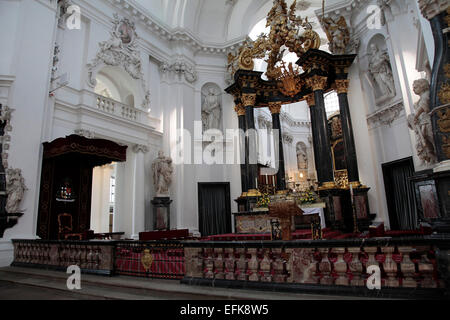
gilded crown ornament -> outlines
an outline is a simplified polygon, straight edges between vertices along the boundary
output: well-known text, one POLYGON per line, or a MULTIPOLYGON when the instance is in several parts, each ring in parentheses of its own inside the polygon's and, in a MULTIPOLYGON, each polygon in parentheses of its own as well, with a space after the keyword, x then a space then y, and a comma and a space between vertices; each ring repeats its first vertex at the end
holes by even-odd
POLYGON ((301 81, 299 77, 299 72, 298 67, 294 67, 291 62, 287 67, 284 61, 281 62, 281 67, 277 67, 275 70, 276 80, 279 80, 278 85, 279 89, 284 95, 288 96, 293 97, 301 91, 302 85, 301 81))

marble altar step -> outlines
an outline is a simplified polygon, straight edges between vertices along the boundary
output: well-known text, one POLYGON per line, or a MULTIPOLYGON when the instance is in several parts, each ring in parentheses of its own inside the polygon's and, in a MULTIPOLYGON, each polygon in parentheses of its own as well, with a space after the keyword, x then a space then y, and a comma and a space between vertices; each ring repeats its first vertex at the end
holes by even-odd
MULTIPOLYGON (((122 276, 118 277, 111 277, 81 274, 81 289, 74 292, 67 290, 66 283, 68 275, 63 272, 26 268, 7 267, 0 269, 0 283, 8 283, 15 286, 21 290, 29 289, 35 291, 39 289, 43 290, 42 298, 36 298, 46 300, 53 294, 63 299, 66 295, 69 299, 92 300, 199 300, 273 300, 349 300, 353 297, 309 294, 278 293, 261 291, 218 288, 194 287, 182 284, 178 281, 174 280, 146 279, 122 276), (75 297, 70 297, 69 293, 75 297)), ((5 299, 2 295, 0 291, 0 299, 5 299)))

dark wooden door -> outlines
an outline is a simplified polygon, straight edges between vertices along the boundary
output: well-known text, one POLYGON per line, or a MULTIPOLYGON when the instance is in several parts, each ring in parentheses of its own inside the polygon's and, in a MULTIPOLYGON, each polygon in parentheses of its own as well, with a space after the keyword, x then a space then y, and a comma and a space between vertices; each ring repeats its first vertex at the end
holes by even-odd
POLYGON ((391 230, 413 230, 418 228, 418 221, 417 212, 415 204, 415 200, 414 187, 410 179, 415 173, 412 157, 388 163, 382 165, 385 187, 391 230))
POLYGON ((198 190, 199 212, 199 230, 202 236, 204 236, 231 233, 231 218, 230 183, 198 183, 198 190))

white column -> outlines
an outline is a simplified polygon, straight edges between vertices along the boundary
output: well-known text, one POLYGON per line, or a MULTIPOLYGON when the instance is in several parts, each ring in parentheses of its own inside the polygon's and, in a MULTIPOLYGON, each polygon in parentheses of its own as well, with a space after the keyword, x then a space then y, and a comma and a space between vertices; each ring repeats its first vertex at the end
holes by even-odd
POLYGON ((145 162, 145 155, 149 150, 148 146, 140 145, 133 146, 133 151, 135 154, 134 160, 133 175, 133 191, 132 214, 132 229, 131 238, 135 239, 139 239, 139 233, 145 231, 145 170, 144 166, 145 162))

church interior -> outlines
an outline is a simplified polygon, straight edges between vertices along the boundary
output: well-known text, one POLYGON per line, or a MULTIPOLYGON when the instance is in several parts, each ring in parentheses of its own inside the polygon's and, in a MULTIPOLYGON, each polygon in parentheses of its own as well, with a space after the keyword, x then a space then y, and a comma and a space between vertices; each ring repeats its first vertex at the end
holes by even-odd
POLYGON ((192 286, 209 286, 366 296, 384 294, 388 297, 450 297, 450 0, 16 0, 0 2, 0 33, 3 40, 0 63, 0 268, 9 266, 64 271, 74 264, 87 274, 171 280, 192 286), (379 292, 374 292, 370 269, 379 271, 379 292))

